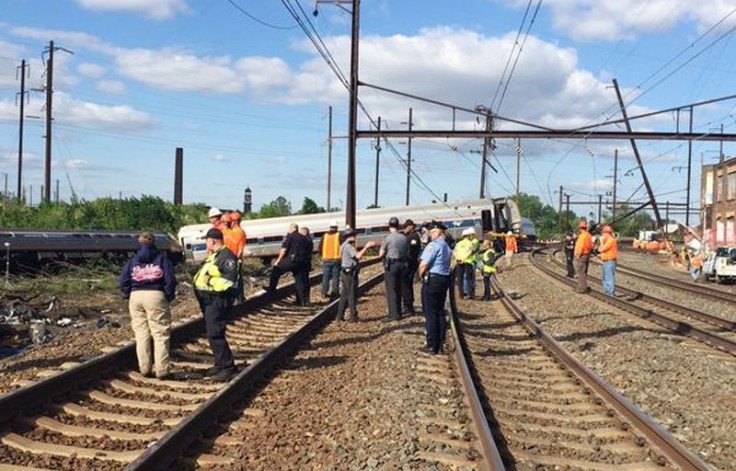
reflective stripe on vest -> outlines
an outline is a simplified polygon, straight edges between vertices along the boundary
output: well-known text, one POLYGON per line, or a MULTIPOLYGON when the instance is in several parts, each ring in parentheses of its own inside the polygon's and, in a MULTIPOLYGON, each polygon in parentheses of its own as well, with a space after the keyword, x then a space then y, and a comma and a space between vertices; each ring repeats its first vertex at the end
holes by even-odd
POLYGON ((492 274, 496 273, 496 268, 492 262, 495 255, 495 250, 491 249, 487 249, 482 255, 483 269, 483 274, 492 274))
MULTIPOLYGON (((222 277, 221 273, 215 262, 217 256, 220 251, 211 254, 207 257, 194 278, 194 288, 201 291, 224 292, 234 286, 233 282, 222 277), (205 275, 209 275, 209 279, 205 276, 205 275)), ((228 250, 224 245, 220 250, 228 250)))
POLYGON ((322 259, 333 260, 340 259, 340 246, 339 233, 335 232, 335 234, 325 233, 322 240, 322 246, 321 255, 322 259))

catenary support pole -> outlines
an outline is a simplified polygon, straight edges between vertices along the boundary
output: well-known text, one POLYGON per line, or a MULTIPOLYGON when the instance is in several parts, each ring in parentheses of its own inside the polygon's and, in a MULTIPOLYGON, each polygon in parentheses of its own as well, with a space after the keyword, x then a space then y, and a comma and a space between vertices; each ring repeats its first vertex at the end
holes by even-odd
POLYGON ((24 109, 26 93, 25 88, 26 69, 27 65, 25 60, 22 60, 20 68, 20 84, 19 107, 20 111, 19 118, 19 130, 18 153, 18 164, 17 187, 16 197, 20 202, 22 189, 22 178, 23 156, 24 134, 24 123, 25 113, 24 109))
MULTIPOLYGON (((688 141, 688 159, 687 172, 686 195, 686 200, 687 204, 686 206, 685 225, 689 227, 689 220, 691 197, 691 183, 692 151, 692 141, 688 141)), ((693 109, 694 108, 690 107, 689 112, 689 132, 692 133, 693 127, 693 109)))
POLYGON ((614 156, 614 161, 613 184, 613 192, 612 196, 613 200, 612 207, 612 220, 616 219, 617 190, 618 178, 617 179, 618 166, 618 149, 615 149, 614 156))
POLYGON ((352 11, 351 52, 351 68, 349 88, 350 101, 349 112, 349 133, 348 156, 346 211, 346 225, 355 229, 356 217, 356 151, 357 129, 358 90, 359 74, 359 24, 360 0, 354 0, 352 11))
MULTIPOLYGON (((662 227, 662 220, 656 201, 656 199, 646 173, 635 139, 631 138, 630 142, 640 170, 645 188, 646 188, 653 211, 655 216, 657 227, 662 227)), ((632 131, 631 125, 629 121, 626 109, 620 91, 617 80, 613 78, 613 83, 619 103, 626 128, 627 132, 631 133, 632 131)))
POLYGON ((331 209, 331 191, 332 169, 332 161, 333 139, 332 133, 333 131, 332 127, 333 115, 333 107, 329 105, 328 114, 328 158, 327 181, 327 199, 326 203, 328 213, 331 209))
MULTIPOLYGON (((406 206, 410 206, 410 193, 411 173, 412 151, 412 138, 409 136, 407 146, 407 168, 406 191, 406 200, 405 202, 406 206)), ((408 127, 410 132, 412 131, 413 121, 413 109, 409 108, 409 114, 408 127)))
MULTIPOLYGON (((378 207, 379 182, 380 178, 380 163, 381 143, 381 138, 377 136, 375 144, 376 155, 375 168, 375 177, 374 200, 374 207, 378 207)), ((377 130, 380 131, 381 129, 381 119, 380 115, 377 119, 377 130)))
POLYGON ((48 49, 49 56, 48 56, 46 73, 47 77, 46 88, 46 124, 45 147, 45 168, 44 177, 45 191, 42 196, 44 201, 50 201, 51 171, 52 147, 52 120, 53 98, 53 63, 55 47, 53 41, 50 41, 48 49))
POLYGON ((183 201, 183 148, 177 147, 175 151, 175 163, 174 196, 174 204, 178 206, 182 205, 183 201))

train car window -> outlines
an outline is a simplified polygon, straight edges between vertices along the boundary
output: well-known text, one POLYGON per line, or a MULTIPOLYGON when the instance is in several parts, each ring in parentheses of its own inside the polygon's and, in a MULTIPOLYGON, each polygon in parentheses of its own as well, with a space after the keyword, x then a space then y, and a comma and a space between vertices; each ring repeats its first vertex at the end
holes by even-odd
POLYGON ((366 228, 365 233, 367 235, 373 234, 372 233, 372 228, 366 228))
POLYGON ((264 242, 263 238, 261 237, 260 236, 257 240, 257 244, 260 245, 262 245, 264 242))

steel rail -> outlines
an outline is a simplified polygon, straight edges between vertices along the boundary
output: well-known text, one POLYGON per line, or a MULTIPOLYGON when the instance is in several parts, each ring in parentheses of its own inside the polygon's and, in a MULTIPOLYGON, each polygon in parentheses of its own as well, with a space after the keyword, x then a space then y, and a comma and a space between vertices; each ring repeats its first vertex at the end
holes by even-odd
MULTIPOLYGON (((662 326, 678 334, 690 337, 732 354, 736 355, 736 343, 717 335, 707 332, 688 323, 675 320, 667 316, 663 315, 651 310, 640 307, 628 301, 614 297, 609 296, 595 290, 591 289, 587 292, 590 296, 662 326)), ((541 250, 535 250, 530 255, 530 260, 535 267, 544 273, 562 283, 572 287, 576 287, 576 282, 542 265, 533 256, 541 250)))
MULTIPOLYGON (((639 299, 671 310, 715 326, 732 332, 736 332, 736 321, 719 316, 714 315, 701 311, 674 303, 657 297, 654 297, 643 292, 630 289, 625 287, 617 286, 615 290, 634 299, 639 299)), ((559 250, 553 252, 552 258, 557 265, 562 266, 562 262, 554 256, 559 250)), ((599 277, 588 275, 588 277, 596 281, 601 281, 599 277)), ((709 293, 699 292, 695 291, 700 295, 709 296, 709 293)), ((616 271, 619 271, 620 265, 616 264, 616 271)), ((593 263, 600 264, 597 260, 593 263)), ((657 281, 650 278, 649 281, 657 281)), ((649 279, 643 276, 640 278, 649 279)))
POLYGON ((456 348, 453 357, 459 372, 461 383, 470 411, 472 420, 478 435, 477 438, 481 446, 481 450, 484 460, 484 471, 502 471, 506 469, 490 428, 469 365, 470 353, 462 335, 462 327, 458 318, 458 312, 454 288, 455 284, 454 279, 452 279, 449 291, 450 317, 450 328, 456 348))
POLYGON ((663 275, 651 273, 635 268, 617 263, 617 270, 640 278, 663 283, 677 288, 686 291, 701 295, 705 295, 725 301, 736 305, 736 294, 731 293, 706 286, 698 285, 693 285, 687 282, 679 280, 663 275))
MULTIPOLYGON (((135 342, 126 345, 91 359, 75 367, 16 390, 4 395, 0 396, 0 424, 22 415, 26 411, 42 405, 52 398, 70 392, 85 384, 99 380, 104 375, 116 369, 132 367, 136 363, 135 342)), ((293 282, 280 287, 271 295, 267 296, 260 294, 247 299, 241 304, 234 306, 233 318, 242 315, 257 308, 265 303, 284 297, 294 292, 295 287, 293 282)), ((200 317, 173 328, 171 334, 171 341, 172 345, 205 333, 204 319, 200 317)), ((319 273, 310 276, 310 284, 318 283, 323 275, 319 273)), ((365 262, 362 266, 366 266, 377 263, 377 259, 365 262)))
MULTIPOLYGON (((339 301, 335 300, 314 316, 308 322, 270 349, 260 358, 243 370, 223 388, 201 405, 185 419, 159 439, 134 461, 125 467, 125 471, 151 471, 165 469, 173 463, 206 428, 210 426, 248 392, 264 375, 292 353, 307 339, 319 332, 333 319, 339 301)), ((368 280, 357 289, 360 294, 374 287, 383 280, 384 273, 382 272, 368 280)))
POLYGON ((663 456, 679 467, 682 471, 706 471, 713 470, 710 466, 683 445, 667 431, 597 374, 577 359, 511 300, 498 281, 494 278, 493 285, 503 304, 522 322, 525 327, 557 360, 571 371, 579 380, 602 398, 617 412, 632 424, 646 439, 662 452, 663 456))

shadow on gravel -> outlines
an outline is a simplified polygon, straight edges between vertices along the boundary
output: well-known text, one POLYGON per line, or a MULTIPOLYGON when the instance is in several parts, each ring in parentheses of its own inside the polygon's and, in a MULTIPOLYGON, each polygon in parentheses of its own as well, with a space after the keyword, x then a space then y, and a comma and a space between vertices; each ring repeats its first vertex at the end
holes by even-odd
POLYGON ((537 322, 544 323, 557 320, 566 320, 583 319, 590 318, 598 316, 611 315, 615 315, 615 313, 607 311, 602 312, 594 312, 572 316, 554 316, 543 318, 539 318, 537 322))
POLYGON ((346 362, 347 357, 341 355, 339 356, 329 356, 306 358, 300 358, 290 360, 288 367, 283 371, 296 370, 308 370, 334 366, 346 362))
POLYGON ((497 357, 508 357, 527 354, 535 350, 532 348, 522 348, 518 349, 489 349, 485 352, 479 353, 473 353, 473 354, 484 358, 497 357))
POLYGON ((572 334, 555 337, 558 342, 575 341, 591 338, 599 338, 612 337, 624 333, 640 331, 646 331, 658 334, 667 333, 668 331, 664 329, 654 329, 637 326, 624 326, 613 328, 607 328, 599 331, 591 332, 577 332, 572 334))
MULTIPOLYGON (((516 321, 509 321, 511 322, 492 323, 488 323, 467 325, 463 325, 463 331, 466 332, 473 333, 479 331, 485 332, 491 329, 502 329, 514 326, 520 323, 516 321)), ((465 320, 469 316, 462 312, 459 316, 461 320, 465 320)))
POLYGON ((321 348, 328 348, 336 346, 342 346, 362 343, 374 340, 392 332, 399 331, 404 331, 416 328, 417 326, 410 323, 405 324, 393 323, 392 324, 383 326, 379 331, 356 336, 342 338, 342 339, 319 342, 315 342, 310 345, 310 348, 316 349, 321 348))
POLYGON ((67 362, 82 362, 88 359, 85 355, 81 354, 77 355, 72 355, 58 358, 48 359, 37 359, 22 361, 13 364, 4 368, 4 372, 13 372, 26 370, 30 368, 37 368, 41 369, 46 368, 56 368, 67 362))

